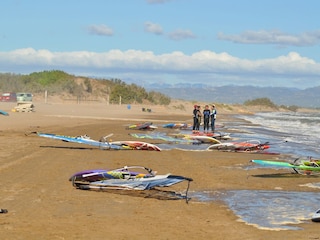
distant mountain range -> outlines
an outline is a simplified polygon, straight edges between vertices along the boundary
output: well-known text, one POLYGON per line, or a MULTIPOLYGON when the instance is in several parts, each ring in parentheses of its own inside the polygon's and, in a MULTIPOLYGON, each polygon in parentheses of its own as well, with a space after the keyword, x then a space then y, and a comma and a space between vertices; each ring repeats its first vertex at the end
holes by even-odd
POLYGON ((241 104, 248 100, 252 100, 258 98, 268 98, 274 103, 278 105, 292 106, 293 105, 301 107, 314 108, 320 108, 320 86, 301 90, 302 89, 279 87, 265 87, 243 86, 226 86, 214 87, 201 84, 193 84, 185 85, 187 84, 165 85, 154 84, 152 85, 144 86, 148 91, 153 90, 164 94, 172 98, 193 101, 199 101, 211 103, 241 104))

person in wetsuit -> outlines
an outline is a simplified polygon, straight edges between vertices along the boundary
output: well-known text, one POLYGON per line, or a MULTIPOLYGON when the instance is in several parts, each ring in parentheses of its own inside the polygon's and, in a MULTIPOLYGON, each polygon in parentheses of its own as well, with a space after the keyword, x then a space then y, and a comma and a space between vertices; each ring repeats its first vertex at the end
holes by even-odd
POLYGON ((211 112, 210 116, 211 120, 211 131, 214 132, 215 130, 215 123, 217 112, 217 111, 214 104, 212 104, 211 108, 211 112))
POLYGON ((209 132, 209 124, 211 112, 208 105, 205 105, 205 109, 203 111, 203 119, 204 123, 203 121, 204 124, 203 129, 204 127, 204 132, 209 132))
POLYGON ((194 105, 193 116, 193 132, 199 132, 200 125, 201 121, 201 115, 202 115, 200 110, 200 106, 196 105, 194 105))
POLYGON ((197 115, 197 105, 194 105, 193 114, 193 126, 192 130, 195 131, 197 122, 196 113, 197 115))

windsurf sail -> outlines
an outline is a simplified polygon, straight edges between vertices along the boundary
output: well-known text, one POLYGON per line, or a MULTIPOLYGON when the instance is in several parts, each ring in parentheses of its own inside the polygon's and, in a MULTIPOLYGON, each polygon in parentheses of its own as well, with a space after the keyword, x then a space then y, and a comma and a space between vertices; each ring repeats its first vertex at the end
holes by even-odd
POLYGON ((152 122, 146 122, 144 123, 139 123, 130 125, 126 127, 126 129, 131 130, 154 130, 158 128, 154 125, 153 124, 152 122))
POLYGON ((112 134, 101 138, 99 141, 91 139, 88 135, 74 136, 70 136, 54 134, 50 133, 32 132, 33 133, 37 134, 38 136, 53 139, 60 140, 66 142, 70 142, 84 144, 98 147, 101 149, 127 150, 150 150, 161 151, 161 149, 157 146, 156 145, 143 142, 133 141, 125 141, 109 142, 107 138, 112 134))
POLYGON ((32 132, 34 133, 41 137, 42 137, 59 140, 66 142, 70 142, 84 144, 92 146, 100 147, 98 148, 103 149, 115 149, 117 150, 124 149, 120 147, 122 146, 114 145, 106 140, 106 137, 102 138, 103 140, 99 141, 91 139, 88 135, 72 136, 61 135, 57 134, 48 133, 36 132, 32 132))
POLYGON ((239 142, 230 142, 218 144, 215 144, 208 147, 207 150, 216 150, 223 151, 242 152, 249 152, 253 153, 262 152, 265 150, 270 148, 270 146, 269 142, 262 143, 258 140, 247 140, 249 141, 239 142))
POLYGON ((282 161, 266 160, 255 159, 250 161, 251 162, 265 167, 276 168, 289 168, 293 169, 296 173, 310 175, 311 173, 315 173, 320 174, 320 160, 314 159, 307 159, 309 160, 301 159, 296 159, 295 161, 291 162, 286 161, 282 161))
POLYGON ((193 179, 187 177, 169 174, 161 175, 157 175, 157 173, 151 169, 146 167, 138 166, 126 166, 119 169, 107 170, 109 169, 103 170, 99 169, 95 170, 87 170, 75 173, 69 179, 74 187, 84 190, 101 190, 106 189, 125 190, 149 190, 153 189, 157 187, 168 187, 184 181, 188 181, 188 187, 187 192, 189 188, 189 184, 193 179), (142 173, 141 169, 145 170, 142 173))
POLYGON ((191 124, 183 123, 167 123, 169 124, 165 124, 161 127, 165 128, 178 129, 187 129, 191 127, 191 124))
POLYGON ((184 134, 183 137, 183 139, 190 140, 195 140, 199 142, 200 143, 204 143, 217 144, 221 144, 221 142, 217 139, 209 136, 203 135, 184 134))
POLYGON ((230 134, 229 133, 215 132, 194 132, 190 134, 185 131, 184 131, 179 134, 175 134, 178 136, 184 137, 185 136, 206 136, 214 138, 220 140, 230 140, 231 138, 230 134))
POLYGON ((161 140, 166 142, 184 144, 182 143, 191 144, 197 144, 201 143, 197 140, 191 139, 185 139, 174 137, 169 136, 164 133, 155 133, 151 134, 137 133, 131 133, 130 135, 136 138, 147 139, 157 140, 161 140))
POLYGON ((137 150, 142 150, 157 151, 161 151, 161 147, 160 149, 157 145, 145 142, 137 141, 118 141, 114 142, 111 142, 112 144, 113 145, 128 149, 137 150))

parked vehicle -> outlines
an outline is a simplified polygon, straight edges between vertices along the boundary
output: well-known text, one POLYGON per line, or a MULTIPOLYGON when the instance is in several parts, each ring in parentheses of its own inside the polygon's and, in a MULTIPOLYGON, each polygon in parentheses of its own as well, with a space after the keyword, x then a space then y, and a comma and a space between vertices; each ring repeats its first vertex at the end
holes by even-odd
POLYGON ((2 93, 0 96, 0 101, 5 102, 13 102, 17 101, 16 93, 10 92, 5 92, 7 93, 2 93))
POLYGON ((17 97, 16 97, 17 99, 18 104, 20 102, 32 102, 33 100, 33 95, 30 93, 17 93, 17 97))

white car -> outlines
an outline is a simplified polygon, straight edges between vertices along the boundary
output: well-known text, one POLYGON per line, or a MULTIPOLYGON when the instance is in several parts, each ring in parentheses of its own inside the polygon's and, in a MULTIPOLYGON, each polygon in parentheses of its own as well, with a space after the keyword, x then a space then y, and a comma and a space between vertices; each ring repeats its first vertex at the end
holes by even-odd
POLYGON ((20 102, 32 102, 33 100, 33 95, 30 93, 17 93, 16 96, 18 104, 20 102))

